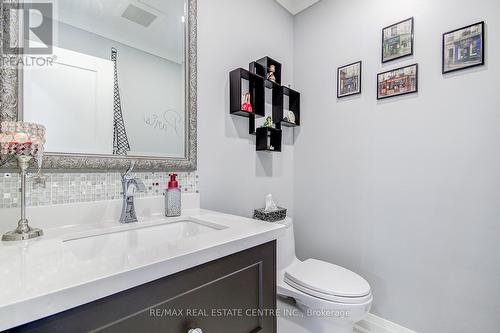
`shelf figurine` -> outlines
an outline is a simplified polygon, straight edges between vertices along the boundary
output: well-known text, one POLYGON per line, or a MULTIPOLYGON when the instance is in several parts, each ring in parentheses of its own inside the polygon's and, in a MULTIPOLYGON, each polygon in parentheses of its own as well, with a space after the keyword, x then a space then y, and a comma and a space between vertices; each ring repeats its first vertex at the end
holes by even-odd
POLYGON ((253 108, 251 104, 251 99, 250 94, 248 91, 243 97, 242 110, 248 112, 253 112, 253 108))
POLYGON ((285 121, 295 124, 296 122, 295 115, 293 111, 287 110, 285 112, 284 122, 285 121))
POLYGON ((271 81, 276 83, 276 79, 275 75, 276 69, 275 65, 270 65, 269 67, 269 71, 267 77, 267 79, 271 81))
POLYGON ((273 123, 271 115, 270 117, 269 115, 266 119, 264 124, 263 127, 267 127, 271 128, 273 127, 273 123))

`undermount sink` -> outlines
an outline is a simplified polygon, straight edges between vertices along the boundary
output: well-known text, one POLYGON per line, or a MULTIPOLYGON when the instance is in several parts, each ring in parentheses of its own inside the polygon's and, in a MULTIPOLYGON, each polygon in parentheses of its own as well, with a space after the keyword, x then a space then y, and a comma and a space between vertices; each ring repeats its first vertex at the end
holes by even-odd
POLYGON ((91 253, 110 251, 124 246, 137 248, 144 247, 153 246, 157 244, 171 243, 208 233, 219 231, 227 227, 209 222, 201 221, 193 219, 184 219, 177 221, 155 222, 127 224, 102 230, 95 230, 66 236, 61 240, 69 245, 73 252, 89 255, 91 253))

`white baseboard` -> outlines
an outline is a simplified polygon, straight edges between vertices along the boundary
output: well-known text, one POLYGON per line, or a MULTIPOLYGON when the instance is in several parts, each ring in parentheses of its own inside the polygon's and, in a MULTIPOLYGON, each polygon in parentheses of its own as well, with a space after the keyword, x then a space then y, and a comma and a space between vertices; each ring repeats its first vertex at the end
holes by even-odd
POLYGON ((366 318, 362 321, 356 324, 355 329, 355 333, 418 333, 389 321, 379 317, 372 314, 368 314, 366 318))

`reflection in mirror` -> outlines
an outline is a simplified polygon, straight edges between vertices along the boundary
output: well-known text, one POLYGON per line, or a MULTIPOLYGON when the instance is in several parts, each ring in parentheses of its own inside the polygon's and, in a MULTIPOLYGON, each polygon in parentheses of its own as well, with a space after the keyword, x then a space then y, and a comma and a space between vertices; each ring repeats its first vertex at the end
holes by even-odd
MULTIPOLYGON (((23 74, 23 120, 43 124, 47 129, 46 151, 50 153, 60 153, 184 158, 186 154, 186 123, 185 82, 186 78, 185 45, 185 0, 56 0, 54 4, 54 28, 53 49, 54 61, 52 66, 36 67, 25 67, 23 74)), ((30 44, 36 43, 36 36, 29 35, 30 44)))

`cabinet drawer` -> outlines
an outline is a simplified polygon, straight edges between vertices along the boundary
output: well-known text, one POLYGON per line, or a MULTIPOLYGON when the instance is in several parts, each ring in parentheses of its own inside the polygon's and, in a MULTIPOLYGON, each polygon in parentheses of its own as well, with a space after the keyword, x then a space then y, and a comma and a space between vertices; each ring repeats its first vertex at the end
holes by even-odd
POLYGON ((116 332, 187 333, 189 329, 200 328, 205 333, 276 333, 276 319, 273 315, 276 308, 276 246, 274 241, 188 270, 151 282, 35 322, 11 330, 8 332, 47 332, 54 333, 99 332, 112 333, 116 332))

